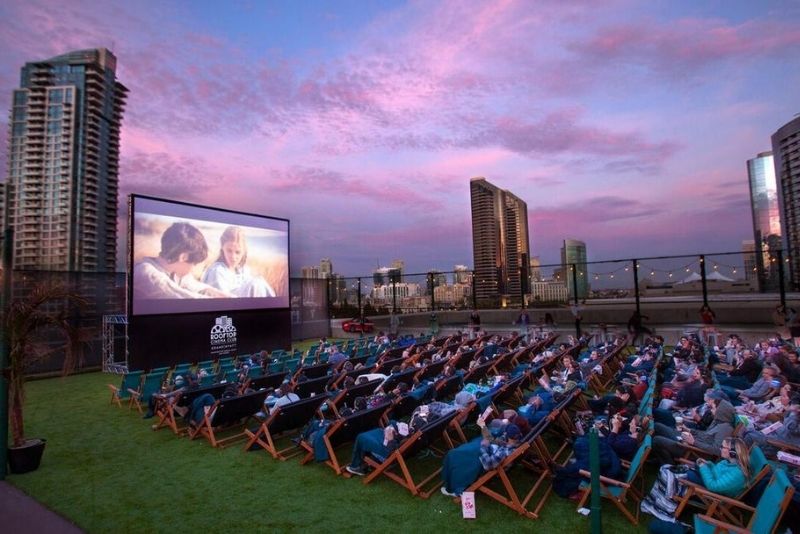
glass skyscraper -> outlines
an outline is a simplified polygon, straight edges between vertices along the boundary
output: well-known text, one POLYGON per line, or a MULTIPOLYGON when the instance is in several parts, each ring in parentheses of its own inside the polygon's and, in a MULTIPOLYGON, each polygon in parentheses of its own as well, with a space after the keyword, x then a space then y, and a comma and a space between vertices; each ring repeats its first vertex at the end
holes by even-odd
POLYGON ((482 178, 473 178, 470 182, 474 266, 474 283, 477 300, 500 301, 505 304, 510 299, 517 299, 523 290, 527 291, 529 256, 529 242, 527 208, 526 203, 508 191, 499 188, 482 178))
POLYGON ((27 63, 21 70, 20 88, 13 91, 7 177, 3 197, 4 220, 14 229, 14 268, 68 271, 99 272, 114 271, 116 266, 118 174, 120 127, 127 90, 116 78, 116 57, 105 48, 71 52, 45 60, 27 63))
POLYGON ((758 285, 762 291, 771 291, 779 288, 779 280, 776 251, 782 248, 782 235, 778 197, 778 193, 773 154, 772 152, 761 152, 754 158, 747 161, 747 165, 753 221, 754 240, 756 252, 755 259, 758 285))
POLYGON ((582 299, 587 298, 589 287, 588 283, 587 260, 586 244, 582 241, 571 239, 565 239, 561 251, 561 261, 562 269, 569 299, 572 300, 575 295, 575 289, 577 289, 577 298, 582 299), (573 276, 573 267, 577 270, 573 276))
POLYGON ((778 185, 778 195, 783 233, 783 241, 784 257, 789 259, 789 275, 794 291, 800 286, 800 116, 790 121, 775 132, 771 137, 773 150, 775 173, 778 185))

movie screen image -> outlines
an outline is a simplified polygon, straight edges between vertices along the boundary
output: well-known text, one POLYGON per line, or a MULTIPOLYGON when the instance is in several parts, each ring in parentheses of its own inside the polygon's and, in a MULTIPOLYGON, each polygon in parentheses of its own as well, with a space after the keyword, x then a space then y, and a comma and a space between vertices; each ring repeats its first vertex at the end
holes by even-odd
POLYGON ((133 195, 130 200, 129 311, 130 315, 143 315, 276 308, 289 308, 289 227, 287 220, 228 211, 133 195))

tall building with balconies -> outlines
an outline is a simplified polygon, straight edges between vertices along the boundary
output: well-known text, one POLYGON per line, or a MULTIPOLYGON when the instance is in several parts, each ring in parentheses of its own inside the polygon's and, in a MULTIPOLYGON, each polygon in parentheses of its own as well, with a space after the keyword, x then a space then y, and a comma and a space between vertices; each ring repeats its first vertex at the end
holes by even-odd
POLYGON ((761 152, 754 158, 747 161, 755 245, 757 252, 755 256, 757 278, 759 287, 763 291, 776 290, 779 286, 779 279, 776 253, 781 247, 782 234, 774 160, 772 152, 761 152))
POLYGON ((522 291, 526 290, 529 258, 529 242, 527 208, 526 203, 508 191, 500 189, 482 178, 473 178, 470 182, 474 267, 474 286, 477 300, 506 301, 519 297, 522 291))
POLYGON ((771 137, 776 178, 778 186, 778 203, 780 208, 783 250, 783 257, 789 259, 789 275, 793 289, 800 287, 800 116, 797 116, 776 131, 771 137))
POLYGON ((116 78, 116 57, 106 48, 71 52, 45 60, 27 63, 21 70, 20 88, 13 91, 10 125, 8 166, 3 198, 4 219, 14 230, 14 268, 21 269, 96 272, 114 271, 116 266, 118 179, 120 129, 127 90, 116 78))

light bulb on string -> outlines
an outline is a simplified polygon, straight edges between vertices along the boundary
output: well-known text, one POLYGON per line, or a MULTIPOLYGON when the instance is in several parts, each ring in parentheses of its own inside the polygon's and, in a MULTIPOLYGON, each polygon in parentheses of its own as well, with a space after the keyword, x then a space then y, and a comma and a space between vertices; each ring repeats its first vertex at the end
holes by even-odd
POLYGON ((670 272, 668 273, 668 277, 672 278, 673 274, 674 273, 670 272))
POLYGON ((655 276, 655 272, 656 271, 652 270, 651 269, 650 276, 655 276))

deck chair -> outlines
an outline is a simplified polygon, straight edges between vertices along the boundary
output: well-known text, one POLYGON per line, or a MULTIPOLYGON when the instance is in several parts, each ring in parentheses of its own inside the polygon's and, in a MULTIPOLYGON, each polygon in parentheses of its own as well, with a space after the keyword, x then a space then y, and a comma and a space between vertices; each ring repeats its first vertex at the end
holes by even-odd
POLYGON ((533 496, 537 494, 543 483, 553 477, 547 465, 549 458, 543 458, 535 444, 547 428, 550 422, 550 418, 544 418, 522 439, 519 446, 494 469, 485 472, 472 484, 465 491, 480 492, 496 501, 527 517, 534 519, 539 517, 539 511, 551 490, 549 486, 546 488, 544 496, 535 510, 528 510, 528 503, 533 496), (538 463, 534 465, 533 471, 538 473, 537 479, 531 489, 524 497, 520 497, 520 493, 509 476, 509 471, 524 458, 531 453, 537 457, 538 463))
POLYGON ((143 373, 143 371, 134 371, 123 374, 121 385, 118 387, 112 384, 108 384, 108 387, 111 391, 111 404, 115 403, 120 407, 122 407, 122 401, 130 401, 131 395, 130 390, 138 391, 141 385, 143 373))
POLYGON ((419 369, 412 367, 397 373, 393 374, 387 377, 382 387, 382 390, 387 393, 393 390, 398 384, 403 383, 412 386, 415 377, 419 369))
POLYGON ((246 428, 245 433, 249 438, 244 450, 250 450, 254 445, 258 445, 275 458, 285 460, 301 452, 294 444, 282 449, 278 449, 276 441, 282 434, 305 426, 317 413, 321 405, 326 401, 327 397, 323 395, 319 395, 303 399, 274 408, 255 432, 246 428), (286 454, 291 451, 295 451, 295 454, 286 454))
POLYGON ((326 375, 320 377, 296 383, 294 391, 300 398, 305 398, 314 395, 319 395, 324 393, 327 385, 331 378, 326 375))
MULTIPOLYGON (((326 431, 323 440, 328 453, 329 459, 324 462, 337 474, 342 474, 346 463, 342 464, 337 456, 337 449, 347 443, 354 442, 360 433, 374 429, 380 426, 384 415, 389 407, 388 402, 375 407, 357 412, 335 420, 326 431)), ((312 444, 302 440, 300 445, 306 453, 300 464, 304 465, 312 461, 314 457, 314 449, 312 444)))
POLYGON ((166 371, 154 371, 147 374, 144 378, 139 389, 135 390, 131 388, 128 389, 130 396, 129 408, 135 406, 141 414, 144 406, 148 406, 152 395, 160 391, 166 375, 166 371))
POLYGON ((457 374, 437 384, 434 394, 434 399, 438 401, 444 401, 457 393, 462 389, 463 379, 461 375, 457 374))
POLYGON ((177 416, 175 408, 180 407, 190 408, 194 400, 200 396, 207 393, 212 395, 216 399, 220 399, 225 389, 227 384, 212 384, 212 385, 185 392, 170 402, 167 398, 156 395, 155 410, 155 415, 159 418, 158 422, 152 425, 152 429, 156 431, 162 428, 169 428, 177 435, 182 434, 186 429, 184 425, 179 424, 179 417, 177 416))
POLYGON ((404 359, 401 355, 401 357, 390 359, 385 359, 379 363, 375 373, 384 374, 389 375, 393 367, 402 365, 404 363, 404 359))
POLYGON ((520 391, 527 378, 524 373, 505 383, 495 394, 492 401, 496 411, 501 414, 501 406, 507 406, 515 408, 523 403, 523 399, 520 391))
MULTIPOLYGON (((454 444, 448 433, 448 428, 458 412, 453 411, 433 421, 429 422, 409 436, 382 463, 368 456, 364 460, 366 464, 373 468, 372 472, 364 478, 363 484, 369 484, 379 476, 384 475, 408 490, 411 494, 427 498, 431 495, 432 490, 425 491, 424 489, 431 481, 436 480, 441 471, 441 466, 418 483, 414 478, 409 468, 407 461, 426 449, 433 449, 436 442, 443 440, 447 450, 452 449, 454 444), (399 469, 399 473, 393 472, 399 469)), ((443 453, 445 449, 439 448, 437 452, 443 453)))
POLYGON ((269 389, 275 389, 281 385, 290 373, 282 371, 280 372, 272 373, 253 378, 248 381, 247 386, 248 387, 254 390, 269 389))
MULTIPOLYGON (((641 470, 651 449, 652 438, 647 434, 631 462, 624 481, 615 480, 601 475, 600 480, 601 495, 611 500, 632 524, 637 525, 639 514, 639 503, 643 497, 643 488, 637 489, 634 485, 637 479, 641 480, 641 470), (629 498, 634 502, 635 514, 628 510, 626 502, 629 498)), ((585 481, 580 484, 581 497, 577 509, 583 508, 591 493, 591 484, 585 481)), ((591 472, 584 470, 579 470, 580 474, 586 477, 591 477, 591 472)))
POLYGON ((257 391, 241 396, 218 400, 214 405, 204 416, 200 424, 195 427, 190 427, 189 432, 190 439, 194 439, 200 436, 205 437, 213 447, 223 447, 232 441, 243 438, 246 434, 242 431, 221 439, 217 434, 221 431, 239 426, 244 420, 244 424, 259 411, 263 408, 264 401, 267 395, 267 391, 257 391))
POLYGON ((331 367, 330 363, 325 362, 312 365, 303 366, 297 369, 296 373, 294 378, 297 379, 300 375, 304 375, 309 379, 313 379, 318 378, 322 376, 326 376, 328 372, 331 367))
POLYGON ((179 375, 183 375, 190 371, 192 367, 192 363, 182 363, 176 365, 171 374, 172 378, 179 375))
POLYGON ((754 512, 746 528, 740 527, 703 514, 694 515, 694 529, 696 534, 727 533, 731 532, 739 534, 751 533, 764 534, 774 533, 779 525, 781 519, 793 497, 795 489, 784 470, 779 469, 774 471, 773 476, 757 504, 755 508, 746 505, 736 500, 725 498, 726 504, 739 507, 746 511, 754 512))
POLYGON ((431 363, 424 367, 419 370, 415 378, 417 381, 421 381, 425 379, 433 378, 439 375, 447 364, 450 359, 444 358, 431 363))
POLYGON ((488 373, 495 363, 491 360, 473 368, 472 370, 468 371, 464 377, 464 383, 478 383, 488 375, 488 373))
POLYGON ((347 405, 351 405, 358 396, 367 396, 373 393, 376 388, 381 384, 382 379, 376 379, 371 381, 360 384, 341 390, 332 398, 327 400, 333 414, 338 418, 339 414, 341 408, 347 405))
POLYGON ((512 351, 500 355, 491 360, 493 364, 490 369, 490 373, 494 375, 511 369, 511 365, 518 353, 523 351, 512 351))
MULTIPOLYGON (((744 521, 741 512, 741 508, 732 508, 720 500, 721 495, 712 492, 702 486, 679 477, 678 482, 687 487, 683 497, 678 498, 679 502, 674 514, 677 519, 687 505, 692 505, 706 510, 705 514, 714 517, 739 525, 743 525, 744 521)), ((749 450, 750 477, 742 491, 732 498, 741 502, 746 495, 764 478, 771 472, 771 467, 759 446, 755 445, 749 450)))

